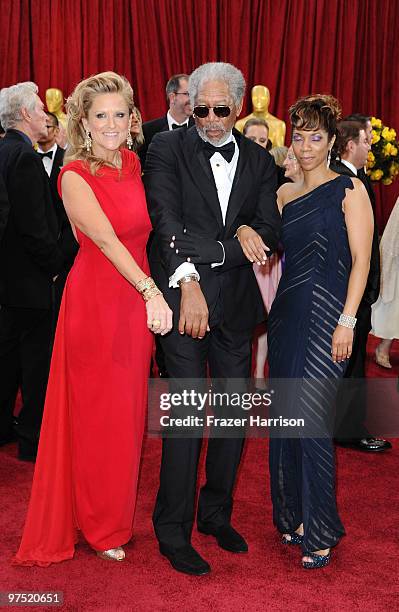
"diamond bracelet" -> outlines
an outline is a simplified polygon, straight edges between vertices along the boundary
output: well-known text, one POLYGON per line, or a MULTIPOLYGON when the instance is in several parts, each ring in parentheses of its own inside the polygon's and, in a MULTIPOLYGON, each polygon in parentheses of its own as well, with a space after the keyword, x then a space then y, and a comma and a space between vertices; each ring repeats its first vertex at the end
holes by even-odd
POLYGON ((345 314, 341 314, 338 321, 338 325, 339 325, 352 329, 354 329, 357 321, 357 318, 353 316, 345 314))

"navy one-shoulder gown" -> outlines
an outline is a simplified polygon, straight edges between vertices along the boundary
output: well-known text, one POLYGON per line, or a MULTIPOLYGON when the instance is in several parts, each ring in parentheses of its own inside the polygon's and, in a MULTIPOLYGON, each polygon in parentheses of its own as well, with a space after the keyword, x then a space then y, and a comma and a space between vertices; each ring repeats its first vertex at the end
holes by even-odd
MULTIPOLYGON (((300 379, 299 392, 293 397, 294 405, 289 408, 315 430, 331 421, 337 384, 344 374, 347 362, 333 363, 331 356, 331 340, 345 302, 351 265, 351 257, 342 205, 346 188, 354 189, 350 177, 341 175, 285 205, 282 214, 282 240, 285 252, 286 264, 268 320, 269 362, 271 379, 300 379)), ((334 450, 331 438, 324 436, 310 438, 305 435, 296 439, 271 438, 270 443, 270 468, 274 523, 282 534, 291 532, 304 522, 304 551, 312 552, 335 546, 345 532, 336 508, 334 450)))

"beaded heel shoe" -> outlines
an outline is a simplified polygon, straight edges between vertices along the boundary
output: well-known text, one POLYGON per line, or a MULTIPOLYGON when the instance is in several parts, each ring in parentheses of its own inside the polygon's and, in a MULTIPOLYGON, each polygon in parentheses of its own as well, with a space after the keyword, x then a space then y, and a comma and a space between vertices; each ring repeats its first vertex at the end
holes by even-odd
POLYGON ((282 544, 289 545, 301 545, 303 542, 303 535, 301 535, 295 532, 290 533, 286 534, 283 535, 281 540, 282 544))
POLYGON ((317 569, 325 567, 330 563, 331 557, 331 552, 326 555, 320 555, 312 552, 308 552, 303 555, 311 558, 312 560, 311 562, 307 561, 302 561, 302 566, 306 569, 317 569))
POLYGON ((118 547, 116 548, 110 549, 103 551, 97 551, 97 556, 104 560, 115 561, 119 562, 124 560, 125 558, 125 553, 122 547, 118 547))

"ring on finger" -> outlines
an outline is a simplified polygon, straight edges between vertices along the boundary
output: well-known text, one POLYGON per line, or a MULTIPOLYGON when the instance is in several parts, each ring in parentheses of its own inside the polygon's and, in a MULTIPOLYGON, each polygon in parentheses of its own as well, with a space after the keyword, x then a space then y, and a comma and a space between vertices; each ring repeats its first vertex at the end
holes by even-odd
POLYGON ((161 323, 161 321, 157 319, 155 319, 151 322, 151 326, 156 328, 160 327, 161 323))

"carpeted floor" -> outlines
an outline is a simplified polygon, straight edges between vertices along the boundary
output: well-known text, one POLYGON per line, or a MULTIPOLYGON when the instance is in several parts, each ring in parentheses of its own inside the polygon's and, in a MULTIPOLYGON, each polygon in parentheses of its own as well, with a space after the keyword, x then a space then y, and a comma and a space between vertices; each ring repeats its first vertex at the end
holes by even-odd
MULTIPOLYGON (((282 546, 272 526, 267 463, 267 442, 263 440, 250 440, 247 445, 236 490, 233 523, 248 539, 250 550, 247 555, 234 555, 219 549, 213 539, 194 533, 192 542, 211 564, 213 571, 209 576, 199 578, 184 576, 173 571, 166 560, 159 555, 151 524, 151 514, 156 490, 160 457, 160 441, 147 439, 145 444, 136 518, 134 540, 126 548, 127 560, 120 564, 100 561, 84 542, 78 545, 74 560, 46 568, 30 568, 10 567, 9 560, 18 545, 29 495, 33 466, 17 461, 15 445, 0 448, 0 591, 64 591, 63 610, 78 611, 135 611, 210 610, 214 612, 244 610, 303 611, 398 610, 399 594, 398 568, 399 564, 399 488, 398 484, 399 440, 393 440, 394 450, 375 456, 344 449, 337 449, 338 479, 338 503, 347 534, 335 551, 331 565, 320 571, 307 572, 300 567, 300 552, 294 547, 282 546)), ((399 376, 399 352, 397 343, 392 360, 395 367, 389 376, 399 376)), ((377 370, 369 359, 369 375, 376 376, 377 370)), ((370 353, 376 342, 370 341, 370 353)), ((378 369, 378 374, 389 374, 378 369)), ((113 452, 107 447, 103 452, 113 452)))

